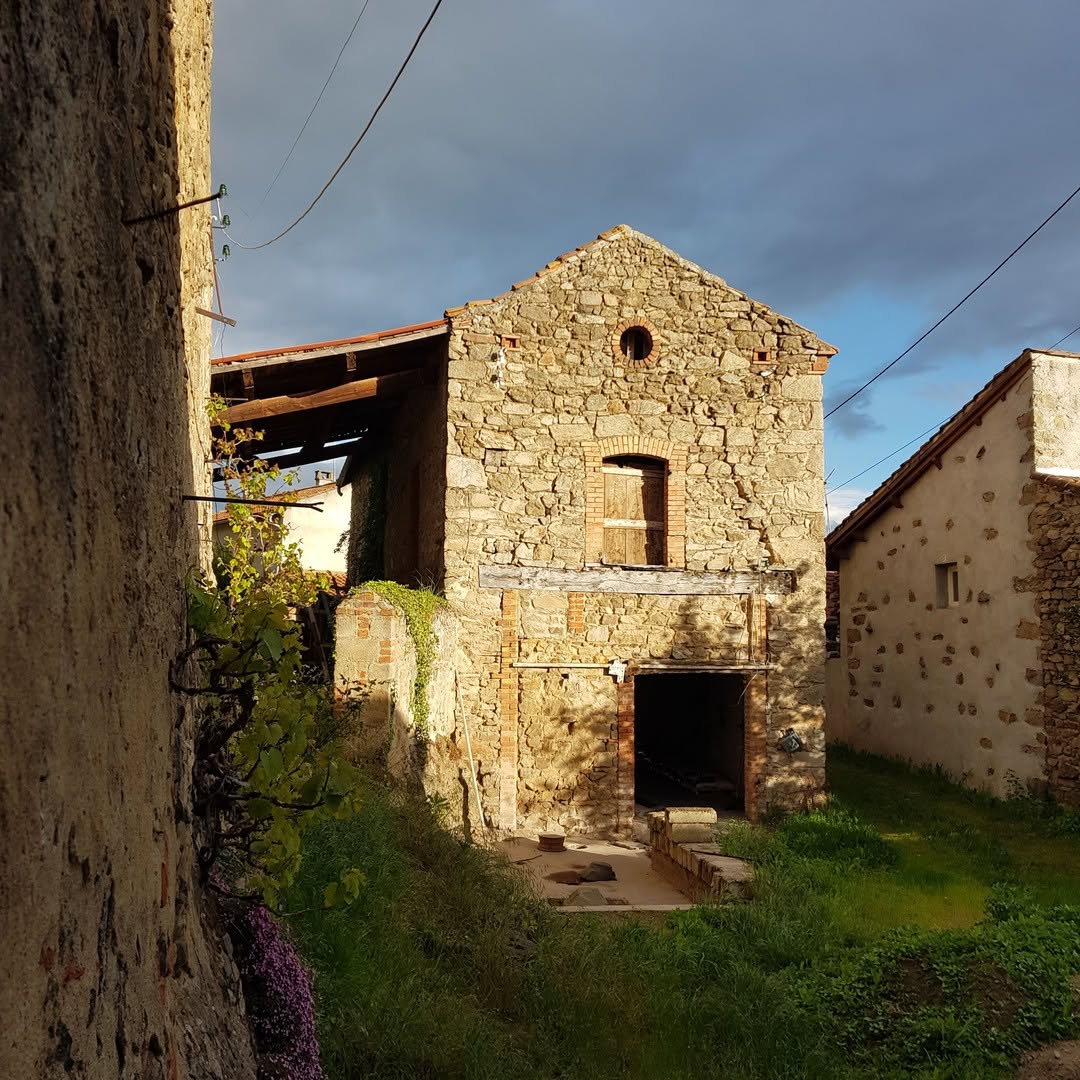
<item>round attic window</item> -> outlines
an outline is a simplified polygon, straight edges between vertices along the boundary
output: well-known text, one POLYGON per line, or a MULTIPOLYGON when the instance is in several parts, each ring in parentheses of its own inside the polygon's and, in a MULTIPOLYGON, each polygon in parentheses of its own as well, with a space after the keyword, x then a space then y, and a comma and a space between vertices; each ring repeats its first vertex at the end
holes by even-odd
POLYGON ((618 328, 614 351, 617 359, 631 366, 643 365, 655 359, 656 353, 656 340, 653 328, 642 320, 624 324, 618 328))

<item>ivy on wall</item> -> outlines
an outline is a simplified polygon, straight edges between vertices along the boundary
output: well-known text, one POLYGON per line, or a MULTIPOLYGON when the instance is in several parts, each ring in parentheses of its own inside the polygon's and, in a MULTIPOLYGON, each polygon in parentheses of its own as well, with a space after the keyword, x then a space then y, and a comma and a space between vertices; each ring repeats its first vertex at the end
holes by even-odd
POLYGON ((447 606, 446 600, 429 588, 411 588, 394 581, 373 580, 362 583, 355 591, 370 591, 381 597, 403 613, 407 630, 415 648, 417 669, 411 692, 411 711, 417 737, 426 737, 428 731, 429 711, 428 690, 437 650, 437 636, 434 629, 434 617, 439 610, 447 606))
POLYGON ((362 482, 366 487, 366 502, 362 522, 354 531, 350 554, 350 576, 352 580, 378 579, 384 572, 384 533, 386 518, 387 484, 387 464, 384 458, 373 462, 365 468, 362 482))

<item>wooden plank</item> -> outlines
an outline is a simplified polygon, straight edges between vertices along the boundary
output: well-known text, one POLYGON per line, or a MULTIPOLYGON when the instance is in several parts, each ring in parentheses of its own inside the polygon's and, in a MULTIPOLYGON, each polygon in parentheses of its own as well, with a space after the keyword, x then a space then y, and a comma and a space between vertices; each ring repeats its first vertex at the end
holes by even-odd
POLYGON ((662 528, 648 528, 646 535, 646 558, 647 564, 661 566, 666 564, 666 531, 662 528))
POLYGON ((623 564, 627 562, 626 553, 627 549, 626 530, 619 528, 604 528, 603 561, 609 564, 623 564))
POLYGON ((624 533, 626 540, 626 557, 623 565, 638 566, 650 565, 650 561, 647 551, 647 534, 645 529, 625 529, 624 533))
POLYGON ((666 515, 665 478, 661 471, 657 470, 644 476, 642 488, 643 515, 647 520, 663 521, 666 515))
POLYGON ((744 595, 756 593, 785 594, 794 592, 796 572, 788 570, 736 570, 713 572, 697 572, 674 570, 638 570, 604 567, 575 570, 540 567, 485 565, 479 568, 479 586, 486 588, 642 595, 744 595))
POLYGON ((664 530, 664 522, 660 520, 621 519, 604 518, 603 522, 604 528, 619 529, 651 529, 664 530))
POLYGON ((418 383, 419 369, 412 369, 408 371, 353 381, 336 387, 299 395, 287 395, 241 403, 226 409, 222 415, 222 420, 234 425, 378 396, 399 393, 418 383))
POLYGON ((628 476, 624 477, 625 502, 625 513, 618 515, 624 518, 641 521, 645 521, 645 487, 649 479, 643 474, 639 476, 628 476))

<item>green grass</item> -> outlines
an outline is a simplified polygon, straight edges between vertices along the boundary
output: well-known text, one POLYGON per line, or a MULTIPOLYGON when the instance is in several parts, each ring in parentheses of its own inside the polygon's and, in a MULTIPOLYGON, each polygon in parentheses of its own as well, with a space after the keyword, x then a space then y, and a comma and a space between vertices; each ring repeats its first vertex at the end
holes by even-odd
POLYGON ((781 822, 774 830, 734 824, 723 834, 727 850, 754 859, 758 873, 755 902, 678 912, 661 925, 561 916, 536 901, 518 869, 443 830, 432 807, 370 781, 359 817, 322 827, 311 839, 297 886, 289 897, 292 933, 315 972, 324 1067, 329 1080, 384 1078, 695 1080, 709 1078, 1005 1077, 1022 1048, 1074 1032, 1068 979, 1080 966, 1080 906, 1080 875, 1080 839, 1067 833, 1068 820, 1032 804, 1004 804, 964 792, 940 776, 840 751, 829 765, 835 802, 828 810, 781 822), (354 864, 368 877, 360 898, 350 909, 328 912, 319 908, 319 885, 354 864))
POLYGON ((867 924, 880 929, 907 924, 938 928, 971 926, 981 918, 991 886, 997 882, 1023 883, 1040 904, 1080 904, 1080 829, 1070 833, 1076 818, 1026 800, 1002 801, 962 788, 934 770, 914 770, 901 763, 831 747, 828 778, 835 800, 881 833, 897 849, 898 863, 895 872, 852 884, 851 901, 867 924))

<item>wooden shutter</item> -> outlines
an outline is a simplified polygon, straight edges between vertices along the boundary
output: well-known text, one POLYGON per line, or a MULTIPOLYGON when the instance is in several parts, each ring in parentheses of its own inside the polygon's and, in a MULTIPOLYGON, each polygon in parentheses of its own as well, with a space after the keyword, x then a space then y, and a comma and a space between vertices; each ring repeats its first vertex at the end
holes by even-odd
POLYGON ((623 565, 664 565, 665 559, 665 465, 653 459, 623 457, 607 459, 603 463, 604 485, 604 536, 603 561, 608 564, 623 565))

